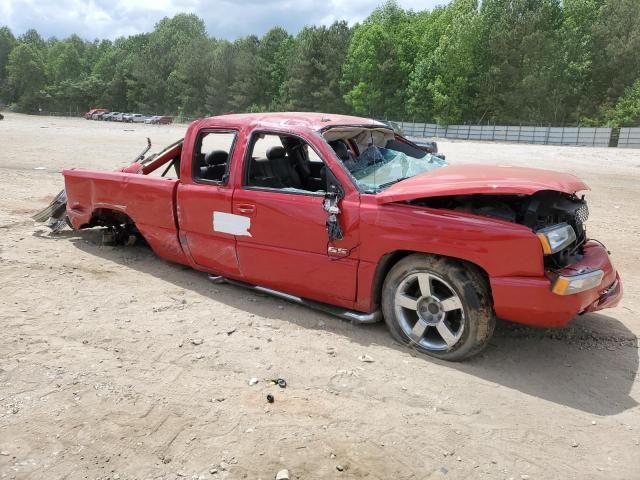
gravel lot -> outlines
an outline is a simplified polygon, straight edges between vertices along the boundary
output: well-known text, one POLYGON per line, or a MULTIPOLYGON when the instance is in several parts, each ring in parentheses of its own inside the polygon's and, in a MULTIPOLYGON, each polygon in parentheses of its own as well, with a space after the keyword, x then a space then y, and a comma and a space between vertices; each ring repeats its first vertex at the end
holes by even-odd
POLYGON ((479 357, 464 364, 448 364, 417 355, 392 342, 383 325, 356 327, 338 319, 228 285, 212 285, 203 274, 158 259, 145 247, 102 247, 98 231, 73 232, 68 229, 55 237, 29 219, 64 186, 59 170, 73 166, 111 170, 130 162, 150 135, 155 151, 184 134, 185 126, 147 126, 8 114, 0 124, 0 326, 0 478, 175 479, 273 479, 278 469, 287 468, 292 479, 527 479, 640 479, 640 384, 638 380, 640 313, 640 151, 441 141, 440 148, 452 163, 496 163, 550 168, 578 174, 591 186, 589 233, 607 244, 624 281, 625 298, 618 308, 580 317, 567 329, 548 331, 501 324, 490 347, 479 357), (281 376, 287 380, 286 390, 267 381, 281 376), (359 361, 366 353, 373 362, 359 361))

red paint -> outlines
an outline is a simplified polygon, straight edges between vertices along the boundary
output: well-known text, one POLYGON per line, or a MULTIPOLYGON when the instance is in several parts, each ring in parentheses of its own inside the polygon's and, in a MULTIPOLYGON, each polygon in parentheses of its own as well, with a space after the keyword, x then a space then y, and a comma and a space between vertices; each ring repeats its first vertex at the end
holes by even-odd
POLYGON ((461 259, 483 268, 489 279, 497 316, 522 323, 547 327, 564 325, 577 314, 615 306, 623 295, 621 283, 604 293, 618 277, 604 248, 592 241, 586 246, 583 260, 569 268, 601 268, 605 273, 601 286, 569 297, 552 294, 549 273, 544 271, 541 245, 531 230, 525 226, 465 213, 407 205, 404 201, 422 197, 476 193, 531 194, 544 189, 572 193, 589 188, 573 175, 523 168, 475 166, 448 166, 399 183, 376 195, 360 193, 319 132, 327 127, 345 125, 383 125, 372 120, 331 114, 303 113, 227 115, 199 120, 190 124, 183 142, 168 149, 142 168, 138 163, 112 173, 81 170, 64 170, 68 203, 68 213, 75 229, 88 226, 99 209, 110 209, 130 216, 158 256, 207 272, 272 288, 314 300, 366 312, 377 309, 375 286, 376 270, 384 257, 398 251, 430 253, 461 259), (255 130, 297 135, 311 144, 341 184, 345 194, 339 206, 344 239, 329 244, 325 224, 327 214, 322 208, 323 195, 272 191, 243 187, 243 164, 248 141, 255 130), (226 184, 209 184, 193 181, 191 170, 196 138, 202 129, 234 130, 237 135, 226 184), (213 211, 237 214, 252 219, 248 237, 213 231, 213 211), (146 175, 179 156, 181 160, 180 181, 146 175), (349 254, 328 256, 328 246, 344 249, 349 254))
POLYGON ((505 166, 465 165, 452 165, 422 174, 393 185, 376 196, 379 204, 404 201, 420 198, 448 195, 485 194, 525 194, 530 195, 542 190, 554 190, 570 194, 590 188, 574 175, 546 170, 505 166))
POLYGON ((93 108, 84 114, 84 118, 89 120, 90 119, 91 119, 93 114, 104 112, 109 112, 109 110, 104 108, 93 108))

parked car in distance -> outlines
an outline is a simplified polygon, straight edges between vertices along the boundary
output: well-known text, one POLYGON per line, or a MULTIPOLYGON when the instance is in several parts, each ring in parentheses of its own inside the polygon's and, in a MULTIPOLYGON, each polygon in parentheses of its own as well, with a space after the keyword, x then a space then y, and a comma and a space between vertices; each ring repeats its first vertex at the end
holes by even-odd
POLYGON ((113 117, 116 115, 120 114, 120 112, 111 112, 107 113, 102 116, 102 120, 108 121, 112 121, 113 117))
POLYGON ((84 114, 84 118, 88 120, 91 119, 93 119, 93 115, 99 113, 103 112, 107 112, 110 110, 103 108, 93 108, 84 114))
POLYGON ((108 111, 104 111, 106 112, 98 112, 93 114, 91 118, 93 120, 101 120, 104 115, 108 113, 108 111))
POLYGON ((114 172, 79 169, 64 169, 65 190, 34 219, 63 225, 67 219, 74 229, 105 227, 106 242, 130 243, 141 236, 158 256, 208 273, 213 281, 231 283, 323 310, 356 323, 368 323, 384 319, 393 337, 411 348, 443 360, 462 360, 478 353, 490 342, 497 318, 544 328, 565 326, 577 315, 617 306, 622 296, 622 284, 603 243, 587 236, 588 206, 582 194, 589 186, 571 174, 537 169, 486 165, 451 165, 429 154, 382 123, 363 118, 330 114, 289 112, 225 115, 191 122, 184 137, 157 154, 144 158, 147 148, 134 163, 114 172))
POLYGON ((171 124, 173 120, 173 117, 168 116, 164 116, 156 115, 151 117, 150 117, 143 123, 154 124, 171 124))
POLYGON ((122 122, 123 120, 125 114, 126 116, 126 113, 119 113, 111 117, 111 120, 114 121, 122 122))
POLYGON ((129 123, 144 123, 147 117, 141 114, 128 114, 123 117, 123 120, 129 123))

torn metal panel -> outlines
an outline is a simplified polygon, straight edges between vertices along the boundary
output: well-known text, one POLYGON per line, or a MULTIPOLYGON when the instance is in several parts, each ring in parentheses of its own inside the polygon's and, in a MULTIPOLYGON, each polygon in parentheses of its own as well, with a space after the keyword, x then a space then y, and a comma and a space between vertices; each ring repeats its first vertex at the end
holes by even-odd
POLYGON ((32 219, 37 222, 42 223, 49 221, 47 225, 54 232, 58 232, 68 224, 66 213, 67 196, 65 190, 61 190, 47 207, 33 215, 32 219))

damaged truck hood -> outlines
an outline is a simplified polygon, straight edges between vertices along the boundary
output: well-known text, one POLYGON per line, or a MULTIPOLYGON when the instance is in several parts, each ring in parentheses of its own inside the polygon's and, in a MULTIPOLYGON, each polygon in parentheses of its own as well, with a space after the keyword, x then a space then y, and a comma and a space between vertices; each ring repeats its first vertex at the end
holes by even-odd
POLYGON ((381 204, 406 201, 422 198, 456 195, 483 194, 521 194, 530 195, 543 190, 551 190, 571 194, 583 190, 589 190, 588 186, 574 175, 555 171, 506 166, 464 165, 455 165, 441 168, 404 180, 393 185, 376 195, 377 202, 381 204))

